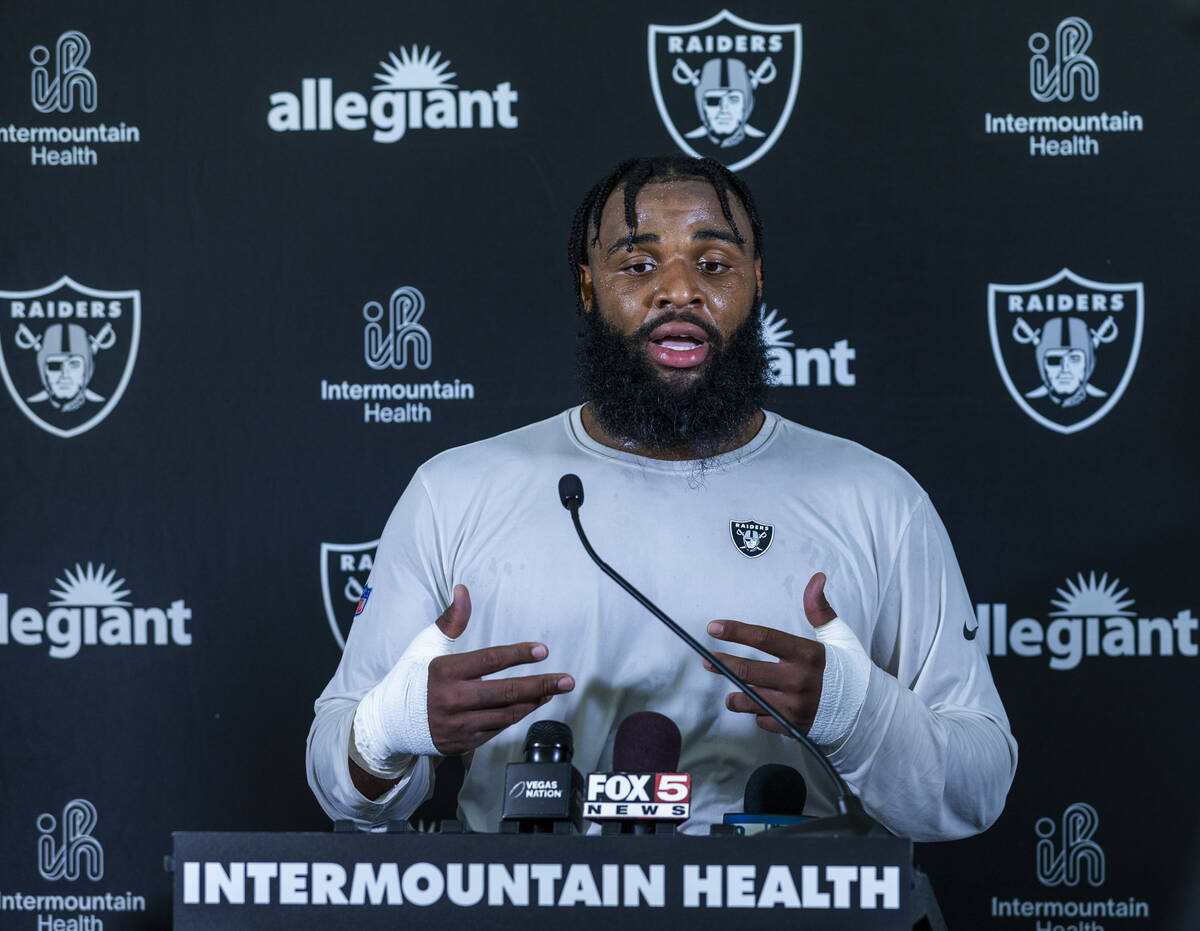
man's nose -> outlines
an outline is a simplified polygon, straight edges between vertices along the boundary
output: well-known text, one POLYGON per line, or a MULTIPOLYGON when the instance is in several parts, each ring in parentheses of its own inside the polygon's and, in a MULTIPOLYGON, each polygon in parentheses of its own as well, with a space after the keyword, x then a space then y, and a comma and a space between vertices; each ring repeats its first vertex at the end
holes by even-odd
POLYGON ((654 296, 654 304, 656 308, 665 309, 672 306, 681 308, 686 307, 697 307, 703 304, 703 290, 698 277, 698 270, 682 259, 670 260, 663 266, 654 296))

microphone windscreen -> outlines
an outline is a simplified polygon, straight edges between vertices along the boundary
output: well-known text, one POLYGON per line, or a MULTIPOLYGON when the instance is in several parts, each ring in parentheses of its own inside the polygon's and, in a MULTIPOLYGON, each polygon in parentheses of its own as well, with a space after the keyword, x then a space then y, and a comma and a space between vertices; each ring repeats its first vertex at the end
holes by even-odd
POLYGON ((802 815, 806 800, 807 788, 803 777, 795 768, 782 764, 765 764, 754 771, 746 784, 744 799, 744 813, 749 814, 772 815, 802 815))
POLYGON ((527 762, 571 762, 573 755, 573 734, 569 726, 562 722, 550 720, 542 720, 534 723, 529 727, 524 745, 525 758, 527 762))
POLYGON ((680 730, 671 719, 657 712, 643 711, 629 715, 619 725, 614 739, 613 756, 613 770, 619 772, 674 772, 678 769, 682 740, 680 730))
POLYGON ((572 502, 579 506, 583 505, 584 493, 582 483, 579 477, 571 472, 563 475, 560 479, 558 485, 560 500, 564 507, 569 509, 572 502))

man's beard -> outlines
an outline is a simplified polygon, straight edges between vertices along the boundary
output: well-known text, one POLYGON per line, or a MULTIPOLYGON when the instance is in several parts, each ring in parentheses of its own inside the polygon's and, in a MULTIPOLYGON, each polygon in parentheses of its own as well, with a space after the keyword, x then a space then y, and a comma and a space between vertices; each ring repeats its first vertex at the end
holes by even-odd
POLYGON ((611 436, 634 443, 650 452, 687 451, 690 458, 706 459, 732 447, 766 399, 769 361, 758 314, 753 309, 726 342, 711 324, 690 313, 667 312, 645 324, 628 339, 605 322, 602 309, 596 303, 586 317, 577 353, 581 387, 598 422, 611 436), (709 351, 699 378, 684 378, 677 387, 661 375, 646 353, 645 344, 650 333, 662 324, 677 320, 701 327, 709 338, 709 351))

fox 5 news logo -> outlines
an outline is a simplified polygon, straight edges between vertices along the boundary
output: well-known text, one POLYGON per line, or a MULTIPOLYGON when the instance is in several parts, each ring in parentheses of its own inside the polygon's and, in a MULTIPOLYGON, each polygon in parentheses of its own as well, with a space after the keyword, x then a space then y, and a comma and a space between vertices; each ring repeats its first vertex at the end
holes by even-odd
POLYGON ((621 819, 685 820, 690 814, 690 773, 592 773, 588 775, 584 818, 621 819))

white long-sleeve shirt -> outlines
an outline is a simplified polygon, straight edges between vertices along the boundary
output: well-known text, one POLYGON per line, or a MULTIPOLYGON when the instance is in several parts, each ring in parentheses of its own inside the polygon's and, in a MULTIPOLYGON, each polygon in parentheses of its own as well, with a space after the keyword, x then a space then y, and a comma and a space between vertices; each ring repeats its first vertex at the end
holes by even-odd
POLYGON ((416 633, 444 612, 457 582, 469 588, 473 613, 456 647, 462 651, 522 641, 547 643, 549 659, 500 673, 570 672, 577 686, 474 751, 459 798, 461 814, 475 831, 499 828, 505 763, 520 760, 526 727, 539 717, 566 721, 575 733, 575 765, 584 772, 610 769, 615 728, 633 711, 656 710, 677 722, 684 738, 679 770, 692 773, 694 831, 740 808, 746 779, 763 762, 784 762, 799 769, 808 781, 808 814, 828 814, 834 810, 832 785, 795 742, 756 727, 753 716, 725 710, 730 684, 702 668, 700 659, 590 562, 557 495, 558 478, 569 471, 580 475, 587 495, 580 515, 593 545, 604 559, 709 648, 755 656, 754 650, 714 641, 705 631, 711 618, 736 619, 814 638, 801 603, 806 583, 817 570, 827 575, 825 596, 862 642, 873 663, 866 700, 850 734, 828 755, 872 815, 895 832, 919 840, 948 840, 982 831, 1000 815, 1018 754, 980 642, 966 636, 976 619, 946 533, 925 492, 896 464, 851 442, 814 431, 770 413, 751 442, 706 464, 654 460, 604 447, 587 435, 577 407, 538 424, 442 453, 419 468, 392 513, 378 547, 365 609, 354 621, 339 668, 318 700, 308 743, 308 781, 328 815, 369 825, 410 815, 432 785, 431 759, 422 757, 406 780, 375 802, 365 799, 350 782, 347 754, 352 717, 362 696, 388 673, 416 633), (771 526, 770 542, 753 558, 737 547, 730 522, 754 522, 771 526))

